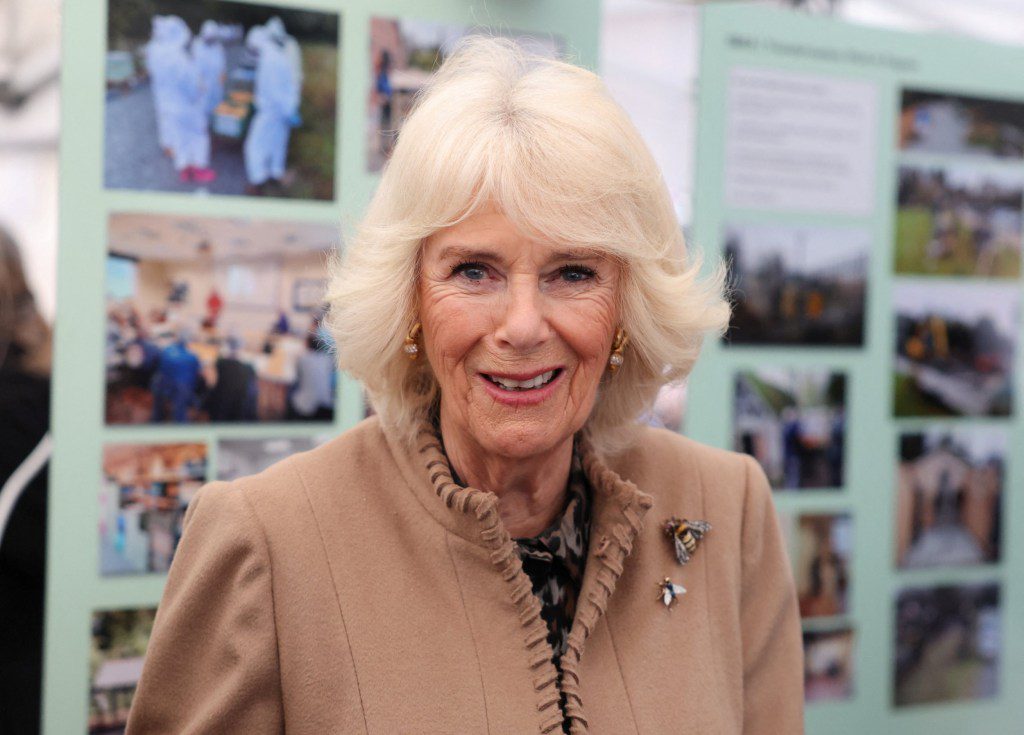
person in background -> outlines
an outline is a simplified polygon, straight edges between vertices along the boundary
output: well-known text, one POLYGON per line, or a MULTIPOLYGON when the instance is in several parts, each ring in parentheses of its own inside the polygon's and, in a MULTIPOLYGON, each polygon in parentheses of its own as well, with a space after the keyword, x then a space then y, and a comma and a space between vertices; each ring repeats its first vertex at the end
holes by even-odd
POLYGON ((284 310, 280 310, 271 330, 271 335, 286 335, 290 333, 290 323, 287 315, 284 310))
POLYGON ((47 505, 51 355, 51 330, 39 313, 25 277, 18 249, 13 239, 0 228, 0 682, 0 732, 32 735, 40 731, 47 505))
POLYGON ((205 404, 211 421, 219 422, 240 421, 254 421, 257 417, 257 376, 253 367, 239 358, 240 341, 235 337, 230 337, 226 340, 225 353, 216 361, 216 381, 208 396, 205 404))
POLYGON ((296 420, 332 420, 334 415, 334 368, 333 359, 329 353, 321 349, 317 334, 311 331, 307 337, 306 348, 298 359, 296 368, 297 376, 295 386, 288 403, 289 419, 296 420))
POLYGON ((193 402, 200 384, 200 363, 197 357, 187 347, 189 335, 183 330, 175 341, 162 351, 153 383, 153 422, 162 422, 169 413, 174 423, 185 423, 188 419, 188 408, 193 402))
POLYGON ((173 159, 174 142, 172 122, 169 115, 168 100, 170 94, 168 88, 169 76, 167 72, 166 58, 169 45, 168 43, 171 33, 171 25, 168 17, 156 15, 152 19, 152 37, 145 50, 145 61, 150 80, 156 118, 159 144, 165 156, 173 159))
POLYGON ((265 24, 272 40, 279 41, 283 48, 293 73, 297 92, 300 96, 303 82, 303 74, 301 48, 296 39, 287 33, 284 23, 279 17, 274 16, 265 24))
POLYGON ((248 34, 246 44, 257 57, 254 97, 256 111, 244 143, 244 156, 248 182, 246 194, 262 196, 268 183, 279 184, 284 175, 291 127, 300 126, 298 77, 285 49, 285 39, 280 36, 274 37, 266 26, 255 26, 248 34))
POLYGON ((186 182, 208 183, 216 180, 216 173, 209 168, 210 152, 209 120, 205 110, 205 95, 199 67, 188 51, 192 34, 185 22, 177 16, 172 16, 170 20, 171 30, 166 59, 168 74, 169 112, 173 121, 174 165, 180 180, 186 182))
POLYGON ((198 68, 203 92, 203 108, 206 115, 210 116, 223 99, 227 63, 226 52, 220 40, 220 30, 216 21, 206 20, 201 27, 200 35, 194 39, 191 45, 191 53, 198 68))

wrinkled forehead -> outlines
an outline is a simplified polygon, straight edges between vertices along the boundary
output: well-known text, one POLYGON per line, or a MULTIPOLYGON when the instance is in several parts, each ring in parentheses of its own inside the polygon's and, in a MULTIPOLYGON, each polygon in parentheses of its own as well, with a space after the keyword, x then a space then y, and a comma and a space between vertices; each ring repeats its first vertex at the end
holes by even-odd
POLYGON ((484 259, 506 264, 517 262, 532 262, 538 265, 555 261, 593 261, 612 257, 606 249, 585 242, 581 243, 550 236, 541 228, 531 225, 528 220, 523 224, 512 218, 496 201, 490 200, 481 206, 463 214, 450 224, 436 230, 421 242, 421 257, 432 261, 441 260, 463 261, 484 259))

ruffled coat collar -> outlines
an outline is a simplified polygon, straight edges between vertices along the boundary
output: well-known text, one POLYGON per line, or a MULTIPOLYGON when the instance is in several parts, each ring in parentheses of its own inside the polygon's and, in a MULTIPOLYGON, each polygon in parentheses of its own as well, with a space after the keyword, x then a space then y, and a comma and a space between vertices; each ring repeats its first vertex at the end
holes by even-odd
POLYGON ((590 541, 585 572, 567 650, 561 661, 563 675, 561 683, 551 659, 551 649, 547 641, 547 627, 541 616, 541 603, 533 593, 529 577, 523 572, 516 545, 499 517, 496 494, 456 484, 434 426, 425 421, 418 430, 413 454, 389 431, 388 444, 407 481, 427 513, 452 533, 487 550, 496 570, 506 582, 523 630, 523 642, 530 655, 539 712, 542 716, 541 733, 558 732, 564 719, 559 705, 561 691, 566 695, 566 713, 574 735, 589 732, 580 691, 579 664, 587 640, 607 608, 646 513, 654 499, 611 470, 586 439, 581 439, 579 446, 583 469, 593 490, 590 541))

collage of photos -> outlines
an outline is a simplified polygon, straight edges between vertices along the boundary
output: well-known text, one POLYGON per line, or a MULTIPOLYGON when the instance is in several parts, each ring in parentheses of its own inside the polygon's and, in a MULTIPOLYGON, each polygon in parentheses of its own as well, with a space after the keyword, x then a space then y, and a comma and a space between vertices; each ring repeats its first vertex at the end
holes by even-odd
MULTIPOLYGON (((366 134, 366 170, 371 173, 381 171, 391 153, 402 125, 411 110, 416 94, 427 85, 432 75, 459 41, 475 32, 475 26, 406 18, 373 17, 370 21, 370 72, 366 134)), ((505 34, 535 53, 555 59, 563 54, 565 45, 561 39, 550 35, 510 32, 505 34)))
POLYGON ((320 422, 333 422, 336 384, 330 340, 322 326, 327 257, 338 247, 338 232, 335 226, 285 221, 243 220, 139 214, 113 214, 109 220, 109 247, 106 274, 107 327, 106 342, 106 424, 320 422))
POLYGON ((896 280, 892 295, 895 318, 895 357, 893 371, 894 411, 896 417, 1005 417, 1011 414, 1013 407, 1013 368, 1019 319, 1019 289, 1014 284, 946 283, 936 284, 907 280, 896 280))
POLYGON ((896 566, 905 569, 983 564, 999 562, 1001 549, 1001 509, 1008 447, 1007 436, 1002 429, 978 427, 909 431, 900 436, 896 513, 896 566))
POLYGON ((107 189, 273 197, 334 201, 336 192, 334 168, 336 144, 340 20, 338 14, 298 10, 270 5, 212 0, 109 0, 106 69, 104 182, 107 189))
POLYGON ((140 678, 156 612, 155 607, 94 612, 91 623, 91 647, 90 651, 88 733, 92 735, 124 735, 133 697, 140 678))
POLYGON ((899 707, 951 701, 992 699, 1000 693, 999 674, 1003 646, 1000 587, 994 583, 926 587, 906 587, 899 593, 896 603, 895 678, 894 706, 899 707))
POLYGON ((99 494, 99 514, 100 572, 102 576, 167 572, 182 534, 184 514, 193 496, 208 479, 206 444, 200 443, 178 443, 174 444, 119 444, 106 446, 103 453, 103 476, 99 494))
POLYGON ((855 622, 851 608, 854 512, 834 510, 849 491, 849 405, 854 368, 867 347, 872 253, 880 249, 875 227, 877 113, 883 88, 871 80, 736 65, 730 71, 725 116, 724 214, 717 237, 725 266, 731 315, 721 346, 741 360, 732 376, 732 449, 752 456, 763 469, 773 491, 786 494, 780 514, 797 589, 805 656, 805 699, 807 703, 846 701, 854 695, 855 622), (827 495, 830 511, 826 513, 819 504, 827 495))
POLYGON ((869 230, 756 224, 727 226, 724 239, 724 256, 728 264, 733 295, 733 310, 726 342, 735 345, 827 346, 863 346, 868 262, 871 239, 869 230))
MULTIPOLYGON (((1003 548, 1003 498, 1011 447, 1008 432, 998 421, 1014 416, 1018 399, 1014 390, 1020 316, 1021 256, 1024 218, 1024 102, 973 97, 931 90, 903 89, 898 134, 898 157, 892 299, 894 315, 893 412, 895 419, 937 419, 900 427, 894 485, 894 566, 900 573, 929 568, 948 570, 1000 562, 1003 548), (993 419, 985 424, 952 423, 948 420, 993 419)), ((1001 636, 1000 587, 998 582, 964 584, 949 580, 933 587, 903 586, 893 609, 896 633, 894 706, 993 698, 999 691, 1001 636)))
POLYGON ((753 456, 763 468, 774 490, 839 489, 844 485, 846 418, 846 378, 844 374, 824 369, 798 369, 763 368, 738 372, 734 384, 733 420, 734 432, 734 450, 753 456))

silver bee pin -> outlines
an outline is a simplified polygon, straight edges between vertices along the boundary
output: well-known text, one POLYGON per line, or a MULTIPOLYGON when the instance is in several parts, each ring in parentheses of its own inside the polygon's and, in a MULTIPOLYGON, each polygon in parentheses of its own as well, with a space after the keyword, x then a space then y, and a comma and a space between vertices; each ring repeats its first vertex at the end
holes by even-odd
POLYGON ((686 589, 681 585, 676 584, 671 581, 669 577, 665 577, 663 581, 658 583, 659 591, 659 598, 667 608, 671 610, 673 605, 677 600, 677 598, 686 593, 686 589))
POLYGON ((664 524, 664 531, 673 541, 675 556, 679 564, 683 565, 690 561, 692 555, 696 550, 698 543, 712 528, 708 522, 700 520, 689 520, 672 517, 664 524))

